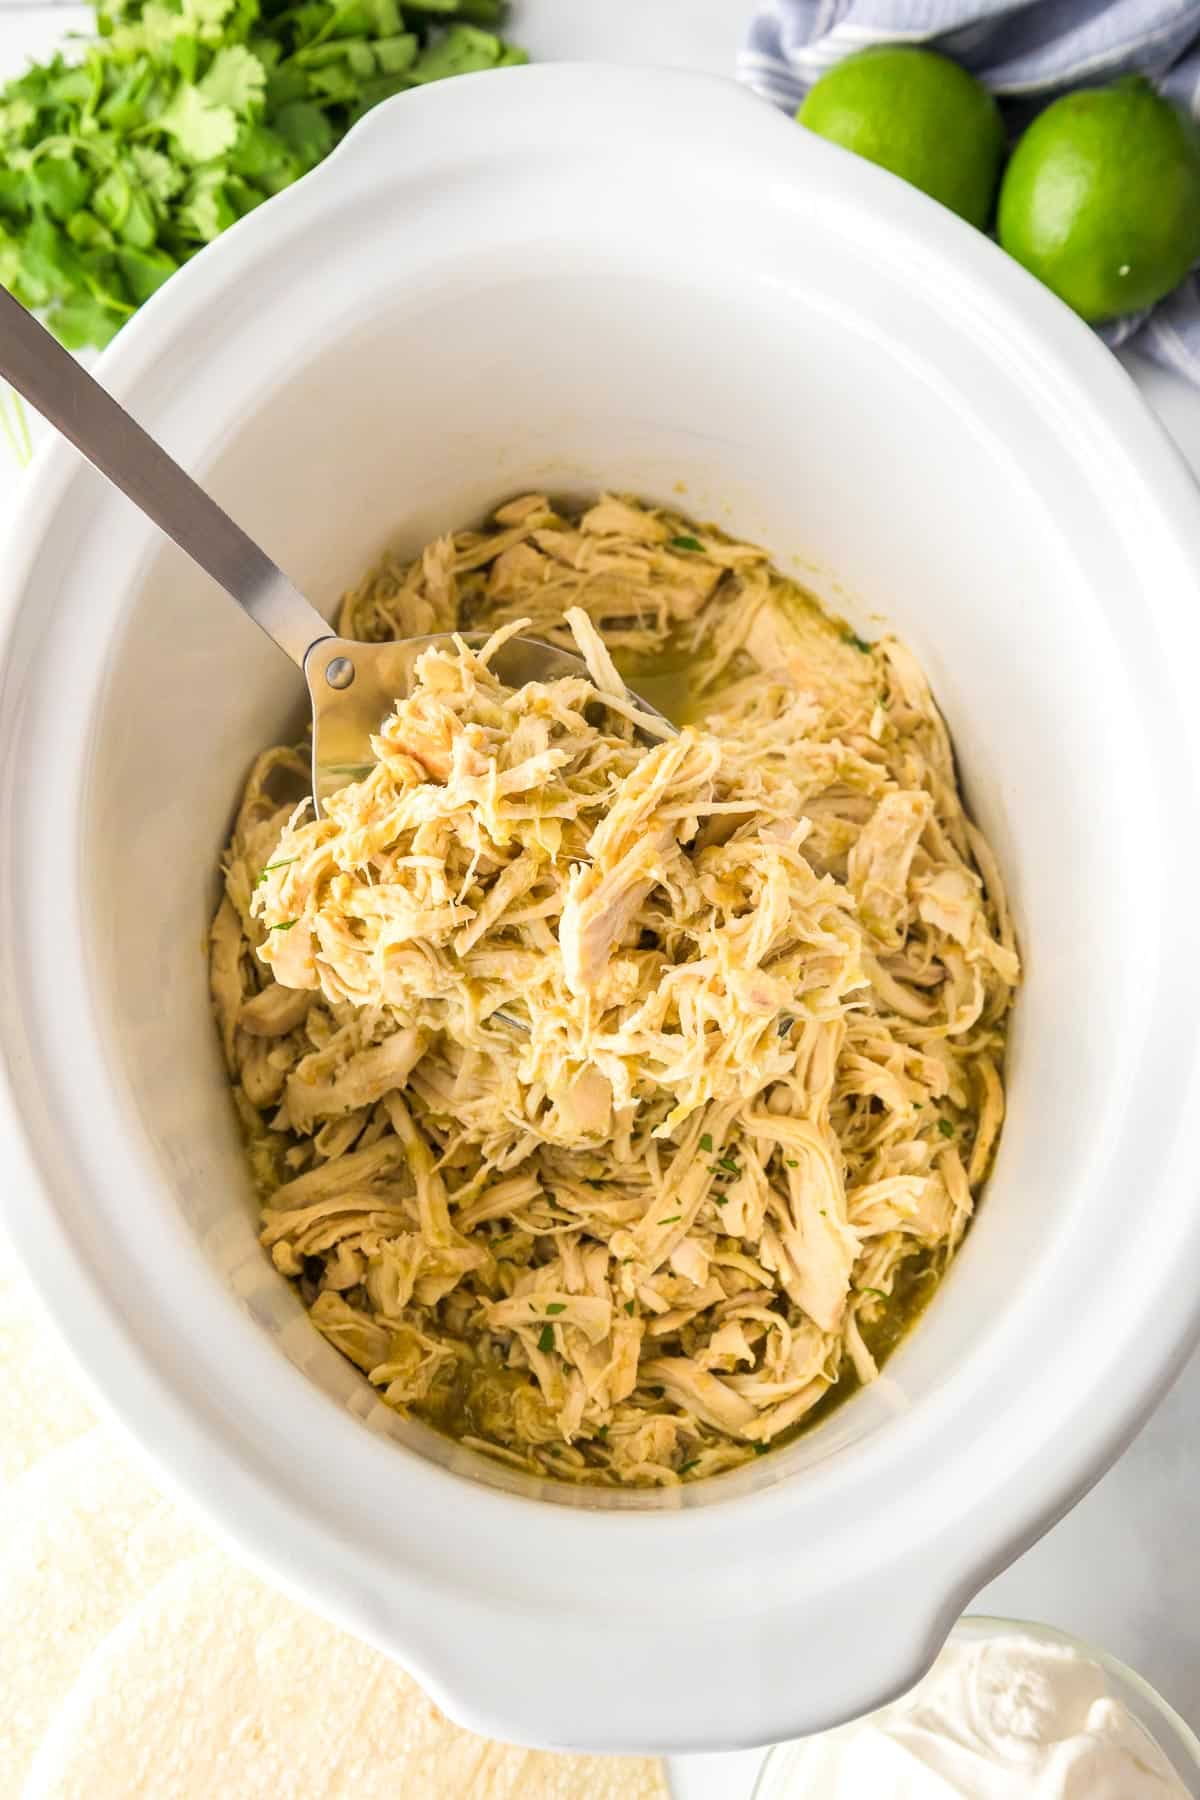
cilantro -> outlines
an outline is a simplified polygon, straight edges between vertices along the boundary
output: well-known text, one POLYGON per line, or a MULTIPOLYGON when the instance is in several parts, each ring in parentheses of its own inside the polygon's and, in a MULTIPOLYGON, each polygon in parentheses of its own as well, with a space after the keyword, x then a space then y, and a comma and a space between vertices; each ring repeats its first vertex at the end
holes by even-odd
POLYGON ((505 48, 498 38, 472 25, 454 25, 425 49, 410 70, 410 81, 421 84, 497 65, 505 48))
POLYGON ((753 1447, 755 1456, 765 1455, 768 1451, 770 1447, 769 1445, 760 1443, 755 1443, 753 1447))
POLYGON ((634 1300, 628 1300, 624 1306, 624 1311, 627 1316, 633 1316, 634 1310, 634 1300))
POLYGON ((566 1309, 566 1303, 548 1303, 545 1308, 546 1314, 552 1316, 562 1314, 566 1309))
POLYGON ((719 1159, 717 1166, 731 1174, 736 1175, 741 1173, 740 1167, 736 1160, 730 1156, 726 1156, 719 1159))
POLYGON ((875 1297, 885 1302, 888 1297, 884 1292, 876 1288, 864 1286, 857 1291, 861 1293, 875 1297))
POLYGON ((711 1196, 713 1203, 718 1206, 723 1206, 728 1203, 729 1194, 715 1194, 711 1196))
POLYGON ((167 133, 173 138, 177 155, 187 163, 207 163, 224 155, 233 146, 238 130, 236 115, 231 108, 211 101, 198 87, 184 82, 177 89, 170 103, 156 118, 156 131, 167 133))
POLYGON ((671 1215, 658 1221, 659 1225, 664 1225, 680 1221, 681 1215, 671 1215))
MULTIPOLYGON (((178 267, 178 263, 167 252, 121 247, 116 250, 117 266, 134 301, 139 305, 151 296, 178 267)), ((60 309, 58 316, 61 337, 61 320, 64 309, 60 309)))
POLYGON ((219 49, 197 88, 197 92, 211 108, 225 107, 238 117, 249 117, 263 99, 266 80, 266 69, 257 56, 244 46, 235 44, 219 49))
POLYGON ((844 642, 864 654, 870 654, 873 648, 871 644, 860 637, 852 631, 848 630, 842 634, 844 642))
POLYGON ((184 186, 184 175, 165 155, 147 145, 133 144, 128 148, 127 159, 130 173, 137 178, 153 200, 163 205, 177 195, 184 186))
POLYGON ((682 1477, 698 1466, 700 1458, 693 1458, 686 1461, 679 1466, 677 1473, 682 1477))
POLYGON ((548 1352, 554 1349, 555 1341, 553 1326, 548 1323, 542 1326, 537 1342, 538 1349, 543 1352, 548 1352))
POLYGON ((704 1133, 699 1140, 699 1148, 706 1153, 711 1153, 714 1147, 713 1140, 710 1134, 704 1133))
POLYGON ((601 1425, 596 1430, 594 1434, 597 1439, 602 1442, 607 1440, 609 1428, 607 1425, 601 1425))
POLYGON ((703 544, 692 535, 683 535, 670 539, 670 547, 676 550, 694 553, 703 551, 703 544))
MULTIPOLYGON (((95 33, 69 61, 58 53, 0 88, 0 281, 71 349, 99 346, 194 252, 320 162, 370 106, 405 89, 473 70, 508 66, 525 58, 493 32, 504 11, 502 0, 420 0, 402 16, 397 0, 95 0, 95 33)), ((23 428, 0 406, 0 427, 24 454, 23 428)))
POLYGON ((290 919, 272 924, 268 929, 270 931, 278 931, 282 932, 291 930, 299 921, 299 917, 294 917, 290 919))
POLYGON ((785 1159, 787 1168, 798 1168, 800 1165, 798 1159, 785 1159))
POLYGON ((940 1134, 946 1138, 953 1138, 955 1134, 955 1127, 952 1122, 944 1118, 939 1118, 937 1122, 937 1127, 940 1134))
POLYGON ((21 397, 0 385, 0 427, 17 462, 23 466, 27 465, 33 456, 27 417, 21 397))

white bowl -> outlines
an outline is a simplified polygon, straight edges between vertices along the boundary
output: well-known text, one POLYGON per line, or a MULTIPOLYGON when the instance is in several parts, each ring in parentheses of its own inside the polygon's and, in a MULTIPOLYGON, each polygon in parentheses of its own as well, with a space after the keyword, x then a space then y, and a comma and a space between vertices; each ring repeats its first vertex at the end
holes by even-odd
MULTIPOLYGON (((1017 1646, 1027 1645, 1030 1641, 1053 1650, 1074 1652, 1080 1660, 1098 1664, 1106 1675, 1108 1695, 1125 1707, 1167 1758, 1189 1796, 1200 1796, 1200 1739, 1157 1691, 1140 1675, 1106 1651, 1048 1625, 972 1614, 956 1623, 949 1638, 964 1646, 1015 1640, 1017 1646)), ((763 1761, 750 1800, 800 1800, 803 1793, 796 1778, 802 1765, 804 1742, 774 1745, 763 1761)))
POLYGON ((1011 1053, 1011 1113, 987 1202, 931 1312, 876 1385, 787 1451, 683 1493, 618 1496, 540 1491, 397 1419, 315 1332, 262 1255, 207 1003, 203 945, 230 808, 248 759, 294 718, 301 684, 275 649, 63 445, 41 457, 3 570, 0 847, 4 1058, 30 1164, 7 1184, 6 1218, 52 1311, 101 1392, 179 1487, 281 1584, 400 1658, 453 1715, 486 1733, 560 1745, 693 1749, 765 1742, 822 1728, 913 1685, 974 1590, 1062 1513, 1117 1455, 1179 1366, 1200 1320, 1200 1218, 1194 1194, 1200 964, 1195 952, 1200 508, 1190 482, 1122 372, 1082 326, 983 238, 895 180, 811 137, 728 84, 682 75, 557 66, 447 83, 374 112, 326 167, 226 235, 151 301, 102 361, 102 378, 325 606, 390 541, 410 547, 521 489, 626 489, 683 503, 798 565, 867 634, 893 624, 926 664, 956 735, 971 801, 1009 877, 1028 968, 1011 1053))

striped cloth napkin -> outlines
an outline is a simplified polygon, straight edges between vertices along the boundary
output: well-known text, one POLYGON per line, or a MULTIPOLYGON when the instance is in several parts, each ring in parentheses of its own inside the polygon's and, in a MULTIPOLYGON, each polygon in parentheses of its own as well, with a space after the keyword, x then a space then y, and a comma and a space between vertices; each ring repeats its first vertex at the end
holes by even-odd
MULTIPOLYGON (((843 58, 880 41, 931 45, 974 72, 1000 98, 1011 126, 1018 130, 1041 104, 1070 87, 1103 84, 1127 72, 1141 72, 1200 120, 1200 0, 929 0, 761 0, 738 58, 738 77, 766 99, 792 113, 818 77, 843 58)), ((1104 328, 1102 334, 1113 347, 1126 343, 1200 386, 1200 276, 1195 272, 1157 307, 1104 328)))

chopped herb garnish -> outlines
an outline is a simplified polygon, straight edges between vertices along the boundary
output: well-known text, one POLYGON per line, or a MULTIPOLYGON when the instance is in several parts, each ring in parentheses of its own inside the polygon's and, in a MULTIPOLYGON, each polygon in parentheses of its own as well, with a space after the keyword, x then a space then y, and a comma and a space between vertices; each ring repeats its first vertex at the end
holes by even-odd
POLYGON ((798 1168, 800 1165, 798 1159, 786 1159, 786 1166, 789 1168, 798 1168))
POLYGON ((710 1134, 705 1133, 700 1137, 699 1144, 699 1148, 704 1152, 711 1153, 714 1147, 712 1138, 710 1134))
POLYGON ((739 1165, 734 1158, 726 1156, 719 1159, 717 1167, 735 1175, 741 1174, 741 1170, 739 1165))
POLYGON ((677 1472, 682 1477, 698 1466, 700 1458, 692 1458, 681 1464, 677 1472))
POLYGON ((265 882, 268 874, 278 869, 292 865, 299 860, 298 856, 276 860, 264 866, 255 885, 260 887, 265 882))
POLYGON ((952 1122, 944 1118, 939 1118, 937 1122, 937 1126, 940 1133, 943 1137, 952 1138, 955 1134, 955 1127, 952 1122))
POLYGON ((634 1310, 634 1300, 628 1300, 624 1306, 624 1311, 627 1316, 633 1316, 634 1310))
POLYGON ((714 1205, 723 1206, 728 1203, 729 1194, 715 1194, 711 1197, 714 1205))
POLYGON ((873 1287, 862 1287, 857 1291, 863 1294, 878 1298, 882 1301, 886 1301, 888 1297, 883 1291, 873 1287))
POLYGON ((676 1214, 664 1218, 659 1221, 660 1226, 679 1221, 682 1215, 676 1214))
POLYGON ((548 1323, 543 1326, 538 1338, 537 1345, 538 1349, 543 1352, 548 1352, 554 1349, 555 1341, 553 1326, 548 1323))
MULTIPOLYGON (((169 0, 96 0, 78 42, 29 67, 0 90, 0 267, 3 285, 40 316, 68 349, 105 345, 128 318, 185 261, 232 224, 322 161, 362 114, 389 95, 452 75, 526 60, 484 25, 500 20, 498 0, 428 0, 403 16, 395 0, 345 4, 340 0, 169 0)), ((24 452, 22 428, 0 409, 0 423, 24 452)))
POLYGON ((870 643, 864 640, 852 631, 848 631, 843 634, 843 641, 864 654, 870 654, 873 647, 870 643))
POLYGON ((272 924, 268 929, 273 932, 278 931, 282 932, 292 929, 295 925, 299 923, 299 917, 295 917, 290 919, 272 924))
POLYGON ((765 1455, 771 1447, 767 1444, 757 1443, 753 1445, 755 1456, 765 1455))
POLYGON ((566 1303, 548 1303, 545 1308, 546 1314, 552 1316, 562 1314, 566 1309, 566 1303))
POLYGON ((694 553, 703 552, 703 545, 698 539, 690 535, 681 535, 670 540, 670 547, 676 550, 694 553))
POLYGON ((608 1425, 601 1425, 596 1430, 594 1434, 597 1439, 601 1441, 606 1441, 608 1436, 609 1429, 608 1425))

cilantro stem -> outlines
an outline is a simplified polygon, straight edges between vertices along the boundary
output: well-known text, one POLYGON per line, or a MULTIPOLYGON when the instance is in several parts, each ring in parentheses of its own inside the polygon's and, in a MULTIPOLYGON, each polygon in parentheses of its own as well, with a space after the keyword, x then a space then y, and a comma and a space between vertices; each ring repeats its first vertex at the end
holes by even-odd
POLYGON ((32 447, 27 417, 21 397, 9 388, 4 387, 0 389, 0 426, 14 458, 20 467, 27 467, 32 458, 32 447))

